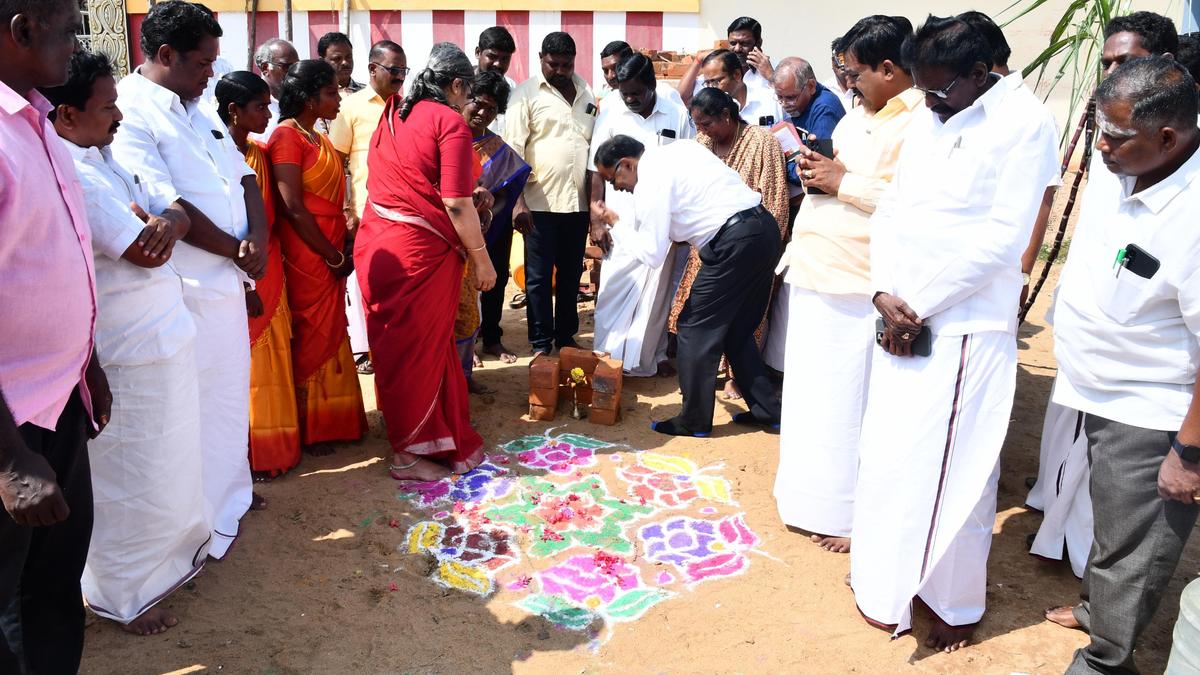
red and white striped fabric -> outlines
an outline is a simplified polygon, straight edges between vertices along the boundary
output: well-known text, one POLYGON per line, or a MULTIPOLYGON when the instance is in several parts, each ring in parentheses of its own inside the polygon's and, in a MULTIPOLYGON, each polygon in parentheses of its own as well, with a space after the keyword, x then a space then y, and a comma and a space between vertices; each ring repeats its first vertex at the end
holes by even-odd
MULTIPOLYGON (((611 40, 626 40, 636 49, 695 51, 700 47, 700 17, 698 13, 650 12, 416 10, 350 11, 350 35, 356 50, 356 80, 365 81, 368 48, 381 38, 396 41, 404 47, 410 68, 416 71, 423 67, 432 45, 440 41, 449 41, 463 46, 468 55, 472 56, 480 31, 494 25, 502 25, 512 33, 518 46, 508 75, 520 83, 538 68, 538 52, 544 35, 561 30, 570 33, 578 46, 577 72, 586 80, 594 84, 600 81, 599 51, 611 40)), ((293 11, 293 41, 302 58, 316 57, 316 42, 325 32, 341 30, 340 13, 335 11, 293 11)), ((237 68, 246 67, 251 38, 251 16, 244 12, 219 12, 218 19, 223 28, 222 56, 237 68)), ((259 12, 255 19, 254 41, 258 44, 283 34, 283 15, 278 12, 259 12)), ((138 65, 144 60, 136 44, 144 14, 130 14, 130 40, 133 62, 138 65)))

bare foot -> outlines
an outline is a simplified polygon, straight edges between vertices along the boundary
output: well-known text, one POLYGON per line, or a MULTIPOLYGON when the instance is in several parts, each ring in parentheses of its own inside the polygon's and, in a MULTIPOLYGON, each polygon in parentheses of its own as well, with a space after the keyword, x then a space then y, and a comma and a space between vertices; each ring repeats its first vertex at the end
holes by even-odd
POLYGON ((303 448, 304 452, 315 457, 332 455, 335 451, 330 445, 323 443, 308 445, 303 448))
POLYGON ((724 389, 723 398, 726 400, 739 400, 743 398, 740 391, 734 381, 731 379, 726 382, 724 389))
POLYGON ((978 626, 978 622, 962 626, 950 626, 935 615, 934 624, 924 646, 948 653, 955 651, 968 645, 970 640, 978 626))
POLYGON ((814 534, 810 536, 810 540, 817 544, 822 548, 828 551, 836 553, 849 553, 851 548, 851 539, 848 537, 839 537, 814 534))
POLYGON ((129 633, 142 636, 147 636, 160 634, 177 625, 179 620, 162 608, 155 607, 146 611, 128 624, 122 625, 122 629, 129 633))
POLYGON ((483 362, 479 355, 473 352, 472 355, 472 368, 483 368, 483 362))
POLYGON ((492 345, 484 347, 484 353, 495 357, 503 363, 508 364, 516 363, 518 357, 500 342, 492 345))
POLYGON ((389 474, 394 480, 403 481, 437 481, 452 476, 452 472, 445 467, 428 459, 420 458, 407 453, 394 455, 393 467, 406 467, 402 469, 395 468, 389 469, 389 474), (415 460, 417 464, 407 466, 415 460))
POLYGON ((265 510, 267 507, 267 500, 257 492, 253 492, 250 510, 265 510))
POLYGON ((1074 606, 1060 606, 1047 609, 1044 613, 1044 617, 1049 621, 1070 629, 1075 629, 1082 630, 1082 626, 1074 615, 1074 606))
POLYGON ((488 395, 496 393, 496 390, 488 387, 477 381, 472 378, 468 380, 468 389, 470 394, 484 395, 488 395))
POLYGON ((671 365, 669 361, 663 361, 658 364, 656 373, 658 377, 672 377, 677 374, 677 370, 671 365))

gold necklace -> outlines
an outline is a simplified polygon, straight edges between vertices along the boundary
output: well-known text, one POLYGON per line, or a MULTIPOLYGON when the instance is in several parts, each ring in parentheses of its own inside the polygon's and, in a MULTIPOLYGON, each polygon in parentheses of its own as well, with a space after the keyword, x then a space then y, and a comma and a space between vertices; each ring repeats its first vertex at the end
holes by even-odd
POLYGON ((728 148, 724 152, 716 151, 717 156, 723 160, 727 159, 737 145, 738 142, 742 134, 744 125, 739 121, 735 131, 735 136, 728 148))

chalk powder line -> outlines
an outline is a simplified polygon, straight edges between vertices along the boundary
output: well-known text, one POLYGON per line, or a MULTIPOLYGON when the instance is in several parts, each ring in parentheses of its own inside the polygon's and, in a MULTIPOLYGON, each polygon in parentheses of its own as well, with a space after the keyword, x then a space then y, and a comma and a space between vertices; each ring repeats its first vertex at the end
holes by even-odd
POLYGON ((744 513, 738 512, 729 482, 717 473, 724 464, 702 467, 685 457, 646 452, 572 433, 554 436, 552 428, 542 435, 524 436, 501 446, 472 472, 450 480, 403 483, 397 496, 429 511, 429 518, 410 527, 399 552, 429 554, 436 562, 430 578, 444 587, 485 597, 496 595, 567 630, 583 631, 600 622, 610 638, 614 624, 635 621, 655 605, 686 593, 700 583, 743 574, 750 567, 750 552, 778 560, 758 548, 761 540, 746 526, 744 513), (610 460, 602 463, 596 451, 608 451, 610 460))

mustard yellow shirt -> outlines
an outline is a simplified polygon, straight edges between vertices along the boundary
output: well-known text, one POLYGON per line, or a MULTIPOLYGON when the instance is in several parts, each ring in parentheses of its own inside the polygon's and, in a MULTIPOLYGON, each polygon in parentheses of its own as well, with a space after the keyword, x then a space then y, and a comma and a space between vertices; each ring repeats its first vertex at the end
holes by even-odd
POLYGON ((329 126, 328 136, 334 147, 348 158, 351 185, 349 204, 361 218, 367 201, 367 157, 370 141, 379 123, 385 106, 385 101, 369 86, 343 98, 339 115, 329 126))
POLYGON ((525 202, 531 211, 574 213, 587 211, 587 172, 590 143, 597 110, 592 92, 584 80, 577 75, 572 76, 576 91, 575 100, 570 102, 539 73, 518 86, 511 96, 507 108, 504 140, 533 168, 524 192, 525 202))
POLYGON ((832 136, 834 147, 846 170, 837 195, 806 195, 795 219, 793 234, 777 269, 789 284, 816 292, 839 295, 871 295, 869 221, 880 198, 893 179, 905 135, 916 108, 923 110, 923 94, 917 90, 910 89, 890 99, 883 109, 871 116, 863 106, 852 107, 838 124, 832 136))

